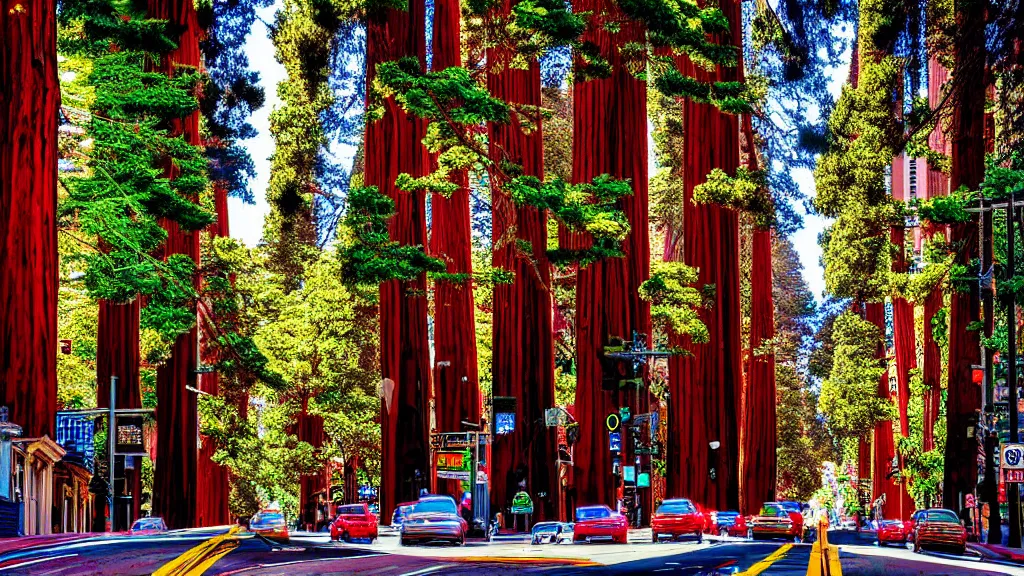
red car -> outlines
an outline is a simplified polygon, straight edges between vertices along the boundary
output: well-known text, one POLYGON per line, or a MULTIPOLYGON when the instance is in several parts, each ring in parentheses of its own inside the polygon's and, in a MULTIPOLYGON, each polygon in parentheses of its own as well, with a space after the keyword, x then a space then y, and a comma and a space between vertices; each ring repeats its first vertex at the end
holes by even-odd
POLYGON ((377 517, 369 511, 369 506, 365 503, 359 504, 339 506, 337 510, 338 516, 330 525, 331 536, 332 540, 342 540, 347 542, 357 539, 368 539, 372 541, 378 537, 377 517))
POLYGON ((591 541, 601 539, 623 544, 627 543, 628 524, 626 518, 621 514, 612 511, 610 507, 603 505, 580 507, 576 509, 576 522, 574 528, 573 542, 591 541))
POLYGON ((724 511, 716 514, 712 533, 716 533, 722 536, 726 536, 746 538, 748 536, 749 528, 746 517, 736 511, 724 511))
POLYGON ((909 533, 907 524, 897 520, 883 520, 877 531, 877 538, 880 547, 889 544, 906 544, 909 533))
POLYGON ((674 540, 684 536, 694 536, 697 543, 702 543, 705 524, 705 517, 689 499, 671 499, 664 501, 651 518, 652 542, 658 543, 662 536, 667 536, 674 540))
POLYGON ((801 514, 788 512, 776 502, 764 503, 759 515, 753 518, 751 528, 751 535, 754 540, 769 538, 783 538, 797 540, 803 540, 803 523, 801 514))
POLYGON ((953 511, 945 509, 929 509, 915 514, 916 519, 912 535, 913 547, 915 552, 919 552, 926 547, 930 547, 951 549, 961 555, 965 553, 967 541, 967 530, 953 511))

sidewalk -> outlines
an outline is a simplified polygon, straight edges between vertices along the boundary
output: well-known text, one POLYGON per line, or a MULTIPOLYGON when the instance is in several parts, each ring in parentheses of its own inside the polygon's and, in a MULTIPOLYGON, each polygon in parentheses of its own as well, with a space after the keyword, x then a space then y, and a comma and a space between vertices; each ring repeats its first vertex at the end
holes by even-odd
POLYGON ((981 543, 969 543, 968 548, 977 552, 986 560, 1017 566, 1024 566, 1024 549, 1016 548, 1011 548, 1001 545, 981 543))

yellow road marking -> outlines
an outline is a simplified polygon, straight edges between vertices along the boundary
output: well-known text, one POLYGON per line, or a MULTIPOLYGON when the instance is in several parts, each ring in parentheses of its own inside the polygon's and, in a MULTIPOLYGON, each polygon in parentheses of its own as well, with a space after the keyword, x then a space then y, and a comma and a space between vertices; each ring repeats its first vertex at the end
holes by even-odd
POLYGON ((737 576, 757 576, 766 570, 775 562, 782 558, 794 545, 791 543, 786 543, 770 555, 762 560, 756 563, 746 570, 737 574, 737 576))
POLYGON ((239 546, 239 541, 233 536, 242 529, 239 525, 230 529, 227 533, 210 538, 182 554, 153 573, 153 576, 196 576, 203 573, 222 557, 239 546))

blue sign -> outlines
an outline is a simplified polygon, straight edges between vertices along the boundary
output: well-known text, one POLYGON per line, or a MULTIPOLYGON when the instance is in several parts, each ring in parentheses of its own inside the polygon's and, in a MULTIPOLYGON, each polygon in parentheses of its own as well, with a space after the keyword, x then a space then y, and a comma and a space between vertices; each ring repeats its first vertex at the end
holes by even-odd
POLYGON ((515 429, 515 413, 495 413, 495 434, 502 435, 513 433, 515 429))
POLYGON ((622 447, 621 444, 621 433, 617 432, 609 432, 609 439, 610 451, 615 452, 620 452, 622 447))
POLYGON ((93 443, 94 433, 94 421, 90 418, 72 413, 57 413, 56 418, 56 440, 66 451, 65 460, 81 465, 90 471, 94 471, 94 464, 95 448, 93 443))

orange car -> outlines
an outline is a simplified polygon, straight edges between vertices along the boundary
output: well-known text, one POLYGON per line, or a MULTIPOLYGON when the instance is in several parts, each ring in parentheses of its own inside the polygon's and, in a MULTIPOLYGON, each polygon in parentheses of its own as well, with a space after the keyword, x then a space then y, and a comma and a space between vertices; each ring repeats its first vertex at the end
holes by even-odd
POLYGON ((929 509, 915 514, 916 520, 913 530, 912 538, 914 551, 919 552, 926 547, 942 548, 951 549, 961 555, 965 553, 967 541, 967 531, 956 514, 952 510, 942 509, 929 509))
POLYGON ((280 510, 274 509, 265 509, 254 515, 249 524, 249 530, 270 540, 285 541, 289 540, 289 535, 284 515, 280 510))

